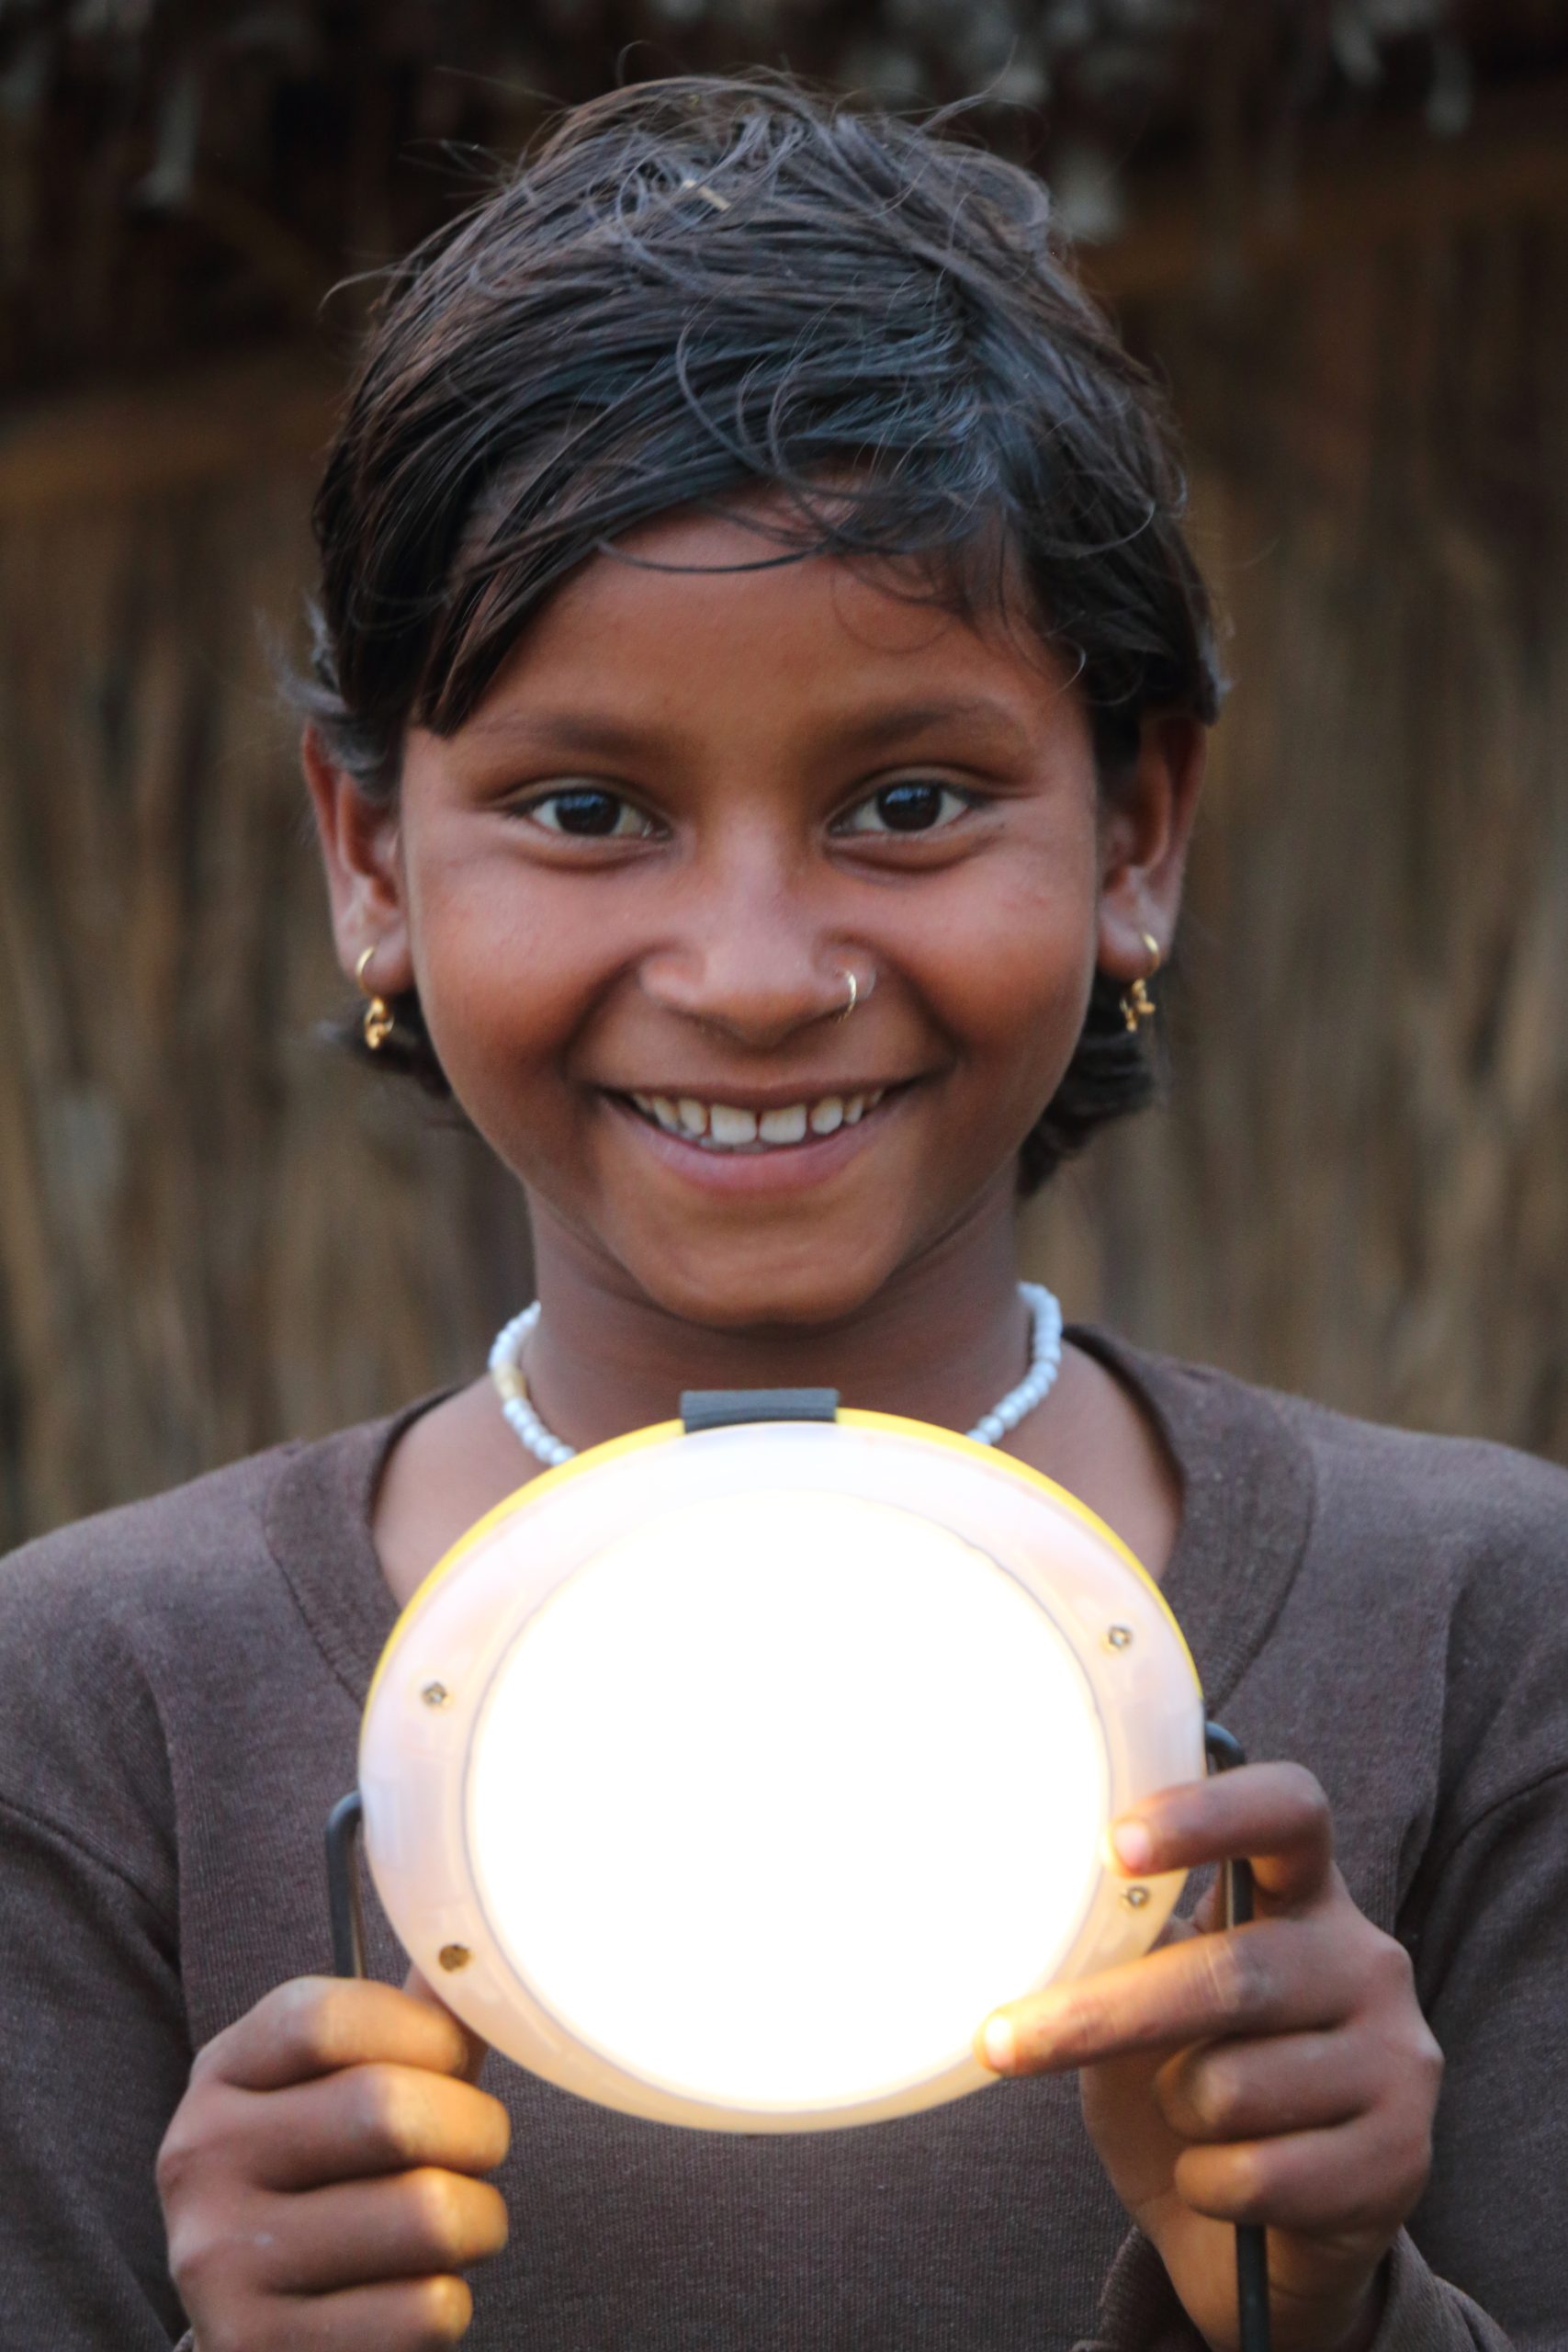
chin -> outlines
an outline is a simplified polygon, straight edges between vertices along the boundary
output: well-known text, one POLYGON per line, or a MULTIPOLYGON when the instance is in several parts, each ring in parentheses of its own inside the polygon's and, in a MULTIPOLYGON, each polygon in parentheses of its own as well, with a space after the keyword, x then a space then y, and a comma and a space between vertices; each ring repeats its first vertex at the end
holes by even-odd
POLYGON ((714 1247, 691 1257, 667 1250, 626 1252, 622 1261, 637 1285, 664 1312, 700 1327, 727 1332, 762 1328, 833 1326, 856 1315, 884 1285, 895 1269, 884 1245, 874 1253, 835 1250, 819 1240, 807 1258, 792 1253, 773 1254, 764 1248, 714 1247))

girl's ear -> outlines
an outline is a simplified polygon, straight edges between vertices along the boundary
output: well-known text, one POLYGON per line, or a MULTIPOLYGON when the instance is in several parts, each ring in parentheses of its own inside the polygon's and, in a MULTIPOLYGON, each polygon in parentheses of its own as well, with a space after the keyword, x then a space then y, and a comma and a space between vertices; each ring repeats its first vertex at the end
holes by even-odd
POLYGON ((367 948, 377 950, 367 981, 378 995, 389 997, 405 993, 415 985, 405 912, 400 832, 395 804, 374 801, 328 753, 315 727, 306 726, 301 745, 302 766, 311 797, 329 890, 335 944, 342 970, 353 978, 367 948))
POLYGON ((1098 920, 1098 965, 1110 978, 1129 984, 1150 974, 1149 937, 1156 943, 1162 962, 1167 957, 1177 923, 1185 864, 1206 756, 1207 732, 1201 721, 1184 715, 1167 714, 1144 719, 1137 760, 1132 772, 1118 780, 1100 823, 1100 893, 1098 920))

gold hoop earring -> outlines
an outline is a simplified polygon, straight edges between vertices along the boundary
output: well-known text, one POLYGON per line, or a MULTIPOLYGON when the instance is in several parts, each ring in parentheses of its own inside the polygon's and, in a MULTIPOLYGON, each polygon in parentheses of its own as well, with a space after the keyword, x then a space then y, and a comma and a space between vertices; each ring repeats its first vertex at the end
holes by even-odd
POLYGON ((355 980, 368 998, 363 1016, 362 1032, 366 1046, 373 1052, 382 1049, 395 1026, 393 1012, 388 1001, 368 988, 366 978, 367 969, 377 952, 377 945, 373 944, 363 951, 356 963, 355 980))
POLYGON ((1140 935, 1152 958, 1148 972, 1133 981, 1122 996, 1121 1003, 1125 1030, 1134 1035, 1142 1022, 1154 1017, 1156 1008, 1147 992, 1147 984, 1159 970, 1162 960, 1157 942, 1147 932, 1140 935))

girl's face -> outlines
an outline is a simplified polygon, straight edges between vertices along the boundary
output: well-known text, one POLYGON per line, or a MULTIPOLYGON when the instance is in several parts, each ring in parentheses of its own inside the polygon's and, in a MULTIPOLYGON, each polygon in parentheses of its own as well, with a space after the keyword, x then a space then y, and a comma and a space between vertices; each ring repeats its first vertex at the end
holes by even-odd
POLYGON ((744 571, 777 549, 738 519, 664 518, 583 569, 548 605, 478 711, 453 737, 411 733, 397 810, 371 812, 339 778, 324 828, 344 963, 376 939, 375 988, 416 987, 433 1042, 458 1101, 529 1193, 538 1226, 672 1314, 719 1328, 842 1318, 965 1222, 1010 1216, 1017 1148, 1060 1080, 1079 1034, 1096 962, 1128 980, 1149 967, 1141 932, 1168 938, 1196 763, 1195 730, 1181 721, 1153 729, 1137 774, 1110 809, 1100 803, 1088 719, 1065 670, 1037 641, 966 625, 863 569, 826 557, 744 571))

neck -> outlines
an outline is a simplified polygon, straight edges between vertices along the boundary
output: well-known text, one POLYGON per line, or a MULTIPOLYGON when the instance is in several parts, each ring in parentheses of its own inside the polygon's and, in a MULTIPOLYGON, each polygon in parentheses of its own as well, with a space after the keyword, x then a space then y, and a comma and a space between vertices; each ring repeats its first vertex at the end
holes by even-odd
POLYGON ((674 1416, 682 1388, 835 1387, 846 1405, 900 1415, 962 1430, 975 1424, 1022 1375, 1027 1363, 1029 1317, 1018 1293, 1010 1201, 1004 1209, 956 1230, 893 1277, 854 1316, 829 1324, 712 1329, 670 1314, 587 1252, 543 1210, 535 1213, 536 1278, 542 1313, 528 1352, 529 1396, 547 1427, 579 1449, 674 1416))

